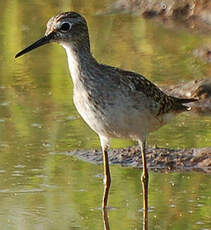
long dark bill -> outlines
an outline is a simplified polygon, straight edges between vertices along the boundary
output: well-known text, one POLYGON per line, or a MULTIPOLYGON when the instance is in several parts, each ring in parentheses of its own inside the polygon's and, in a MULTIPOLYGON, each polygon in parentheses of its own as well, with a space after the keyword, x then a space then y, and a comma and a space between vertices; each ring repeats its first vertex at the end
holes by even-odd
POLYGON ((15 58, 19 57, 28 52, 34 49, 46 44, 50 42, 50 41, 53 37, 53 34, 52 33, 48 35, 43 37, 37 41, 35 42, 31 45, 24 49, 18 53, 16 54, 15 58))

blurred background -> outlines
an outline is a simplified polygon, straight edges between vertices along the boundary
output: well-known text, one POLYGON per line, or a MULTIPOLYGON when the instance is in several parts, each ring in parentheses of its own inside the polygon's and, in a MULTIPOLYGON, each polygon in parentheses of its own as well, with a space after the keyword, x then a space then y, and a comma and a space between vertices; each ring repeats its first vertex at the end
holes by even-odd
MULTIPOLYGON (((165 87, 194 80, 210 78, 211 73, 210 54, 211 35, 210 24, 211 10, 199 1, 178 1, 178 6, 171 1, 162 1, 162 5, 156 3, 150 5, 147 1, 118 1, 106 0, 102 1, 68 0, 48 0, 44 1, 8 0, 0 2, 1 11, 0 20, 0 201, 0 230, 30 229, 43 230, 62 229, 104 229, 100 208, 103 189, 103 166, 82 161, 75 157, 68 155, 68 151, 76 149, 100 149, 98 136, 89 128, 79 116, 72 102, 72 82, 68 72, 66 55, 62 47, 55 44, 46 45, 16 60, 14 58, 16 53, 43 36, 49 18, 62 11, 75 11, 85 16, 88 23, 93 54, 99 62, 104 63, 140 73, 159 86, 165 87), (196 9, 192 2, 199 2, 196 9)), ((150 172, 149 207, 149 229, 175 229, 206 230, 211 229, 211 191, 210 174, 192 171, 188 172, 160 173, 150 172)), ((139 169, 121 167, 116 165, 111 167, 112 175, 112 186, 110 196, 111 209, 109 213, 110 229, 142 229, 142 204, 140 174, 139 169)), ((211 115, 191 112, 179 115, 166 126, 148 136, 148 145, 178 149, 209 147, 211 142, 211 115)), ((112 148, 128 147, 137 143, 127 140, 112 140, 112 148)))

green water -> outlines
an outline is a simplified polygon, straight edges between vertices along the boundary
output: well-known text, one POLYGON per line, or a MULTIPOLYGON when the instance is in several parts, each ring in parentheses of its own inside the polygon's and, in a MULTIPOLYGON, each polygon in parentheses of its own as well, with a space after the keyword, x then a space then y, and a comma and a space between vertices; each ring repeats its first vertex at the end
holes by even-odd
MULTIPOLYGON (((210 36, 167 28, 153 21, 147 21, 137 16, 125 14, 100 15, 96 16, 96 12, 105 10, 112 2, 111 0, 103 1, 68 0, 58 1, 0 1, 1 12, 0 17, 0 197, 0 230, 28 229, 35 230, 103 229, 103 221, 100 209, 103 190, 103 170, 102 165, 91 164, 65 154, 68 150, 100 148, 98 138, 82 120, 75 109, 72 100, 72 83, 68 72, 65 54, 63 48, 55 44, 40 48, 14 61, 14 55, 23 48, 40 38, 45 33, 45 24, 50 17, 58 12, 72 10, 82 13, 87 19, 89 25, 93 54, 101 62, 142 73, 155 83, 161 85, 169 85, 207 77, 211 74, 210 65, 193 56, 193 50, 211 41, 210 36)), ((199 172, 177 173, 171 173, 167 174, 150 172, 149 208, 149 229, 194 230, 204 230, 211 229, 211 184, 210 175, 199 172)), ((112 184, 109 203, 112 208, 108 213, 111 230, 124 229, 130 230, 142 229, 142 202, 140 176, 140 170, 116 166, 112 166, 112 184)), ((210 146, 211 134, 211 118, 205 115, 201 116, 190 113, 183 113, 166 126, 154 133, 149 135, 148 141, 150 146, 156 144, 161 147, 184 148, 198 148, 210 146)), ((127 140, 113 140, 112 147, 122 147, 135 144, 127 140)))

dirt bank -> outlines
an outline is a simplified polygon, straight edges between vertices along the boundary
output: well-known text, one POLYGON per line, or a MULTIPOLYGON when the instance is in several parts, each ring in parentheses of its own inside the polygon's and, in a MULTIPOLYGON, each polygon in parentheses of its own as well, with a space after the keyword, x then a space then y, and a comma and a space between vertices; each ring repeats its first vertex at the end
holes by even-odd
POLYGON ((169 95, 172 95, 177 97, 192 98, 197 98, 198 100, 199 101, 190 104, 191 108, 192 106, 192 111, 198 113, 202 114, 211 115, 211 78, 206 78, 208 79, 194 80, 186 83, 165 87, 161 88, 169 95))
POLYGON ((137 15, 141 15, 148 18, 153 18, 157 20, 170 27, 179 27, 188 28, 191 30, 197 31, 205 33, 211 33, 211 1, 207 0, 161 0, 163 1, 157 0, 120 0, 113 3, 106 13, 114 13, 118 12, 129 13, 133 13, 137 15))
MULTIPOLYGON (((149 168, 154 171, 178 171, 199 170, 207 173, 211 173, 211 147, 206 148, 198 149, 188 149, 190 150, 182 149, 178 150, 163 148, 147 148, 147 163, 149 168)), ((123 166, 127 166, 141 168, 142 164, 140 150, 138 146, 134 146, 128 148, 118 149, 114 149, 109 151, 109 160, 111 164, 119 164, 123 166)), ((99 150, 75 150, 77 151, 68 152, 68 154, 76 156, 83 160, 88 161, 94 163, 102 163, 103 161, 102 152, 99 150)))

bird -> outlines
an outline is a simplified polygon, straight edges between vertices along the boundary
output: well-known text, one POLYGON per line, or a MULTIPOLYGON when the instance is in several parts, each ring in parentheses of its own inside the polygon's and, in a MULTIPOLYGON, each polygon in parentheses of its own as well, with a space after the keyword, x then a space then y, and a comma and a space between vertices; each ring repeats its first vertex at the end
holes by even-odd
MULTIPOLYGON (((102 203, 102 207, 106 210, 109 191, 111 184, 111 176, 109 166, 109 160, 108 156, 109 142, 111 138, 128 138, 138 141, 140 148, 142 159, 142 167, 143 169, 141 179, 144 192, 148 192, 148 182, 149 178, 146 157, 146 139, 148 134, 158 129, 164 125, 179 113, 190 110, 190 107, 184 104, 198 100, 194 98, 179 98, 168 95, 141 74, 100 63, 94 57, 91 53, 88 26, 85 18, 77 12, 70 11, 61 13, 49 19, 45 35, 40 39, 16 54, 16 58, 34 49, 51 42, 56 42, 63 46, 66 51, 69 69, 73 84, 73 101, 78 112, 88 125, 98 134, 102 150, 104 163, 104 191, 102 203)), ((148 203, 146 199, 144 209, 148 210, 148 203)))

